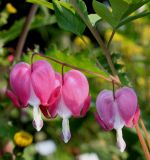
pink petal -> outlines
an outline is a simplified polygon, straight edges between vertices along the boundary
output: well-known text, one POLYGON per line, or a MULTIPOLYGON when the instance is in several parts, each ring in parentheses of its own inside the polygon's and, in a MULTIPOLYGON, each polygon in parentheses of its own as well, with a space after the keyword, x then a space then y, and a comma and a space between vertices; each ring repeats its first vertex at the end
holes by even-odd
POLYGON ((95 115, 95 118, 98 123, 105 131, 109 131, 113 129, 113 124, 108 123, 110 124, 105 124, 101 119, 98 113, 93 114, 95 115))
POLYGON ((56 88, 62 85, 62 77, 59 73, 55 72, 55 88, 56 88))
POLYGON ((40 61, 36 61, 32 66, 32 76, 31 74, 33 88, 37 97, 40 99, 42 105, 47 105, 48 100, 51 95, 52 91, 53 92, 55 85, 55 75, 53 70, 51 66, 47 61, 43 60, 38 60, 40 61))
POLYGON ((84 103, 84 104, 83 108, 81 112, 81 116, 84 117, 86 114, 89 108, 91 100, 91 98, 92 97, 88 96, 84 103))
POLYGON ((30 96, 30 77, 31 73, 30 71, 30 67, 27 63, 21 62, 17 64, 16 64, 11 71, 10 76, 10 84, 13 91, 18 98, 20 102, 23 106, 27 106, 27 103, 30 96))
POLYGON ((127 127, 131 128, 135 126, 133 125, 136 125, 139 119, 140 114, 140 110, 138 106, 137 109, 133 117, 126 123, 126 127, 127 127))
POLYGON ((16 96, 12 91, 8 90, 7 89, 6 94, 12 101, 15 106, 19 108, 21 107, 19 102, 16 96))
POLYGON ((46 118, 51 118, 51 116, 48 111, 47 106, 40 105, 39 107, 41 111, 46 118))
POLYGON ((138 106, 135 114, 133 120, 133 125, 136 125, 138 122, 140 115, 140 110, 139 106, 138 106))
POLYGON ((101 92, 100 93, 97 98, 96 103, 96 108, 100 118, 103 122, 105 125, 106 126, 113 126, 114 124, 116 113, 116 109, 114 105, 113 95, 112 91, 105 90, 101 92))
POLYGON ((70 109, 74 116, 80 116, 80 113, 83 107, 84 102, 87 97, 88 97, 89 91, 89 87, 88 82, 85 76, 80 72, 76 70, 70 70, 69 72, 64 75, 64 83, 62 89, 62 95, 65 103, 69 109, 70 109))
POLYGON ((61 87, 57 87, 53 92, 49 100, 48 108, 48 112, 49 112, 52 118, 56 117, 57 113, 59 98, 60 100, 60 95, 61 87))
POLYGON ((115 93, 117 104, 118 104, 118 108, 120 116, 121 116, 126 123, 126 124, 129 123, 130 119, 131 120, 135 113, 137 108, 137 97, 133 89, 126 87, 124 87, 116 91, 116 95, 115 93))
POLYGON ((57 116, 58 103, 60 98, 60 87, 57 87, 52 94, 48 102, 48 105, 46 106, 40 105, 40 108, 43 114, 46 118, 53 118, 57 116))

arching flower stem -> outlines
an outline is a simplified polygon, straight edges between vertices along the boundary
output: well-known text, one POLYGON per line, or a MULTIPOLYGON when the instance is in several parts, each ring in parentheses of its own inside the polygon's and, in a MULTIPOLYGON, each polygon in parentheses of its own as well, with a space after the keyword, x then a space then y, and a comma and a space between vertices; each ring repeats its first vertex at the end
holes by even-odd
POLYGON ((150 141, 147 129, 146 128, 142 119, 141 120, 141 117, 139 121, 141 125, 145 135, 145 137, 150 151, 150 141))
POLYGON ((31 59, 31 64, 33 61, 33 59, 35 55, 37 55, 45 58, 55 62, 62 65, 73 69, 78 70, 82 72, 90 74, 96 76, 109 82, 112 83, 112 79, 114 83, 119 86, 121 85, 120 81, 118 81, 118 79, 111 75, 109 75, 109 78, 107 78, 104 76, 96 72, 95 72, 81 68, 77 67, 67 63, 65 63, 61 61, 51 57, 43 55, 39 53, 33 53, 31 59))
POLYGON ((142 148, 143 149, 146 160, 150 160, 150 154, 144 139, 141 132, 138 124, 136 124, 135 127, 139 140, 141 144, 142 148))

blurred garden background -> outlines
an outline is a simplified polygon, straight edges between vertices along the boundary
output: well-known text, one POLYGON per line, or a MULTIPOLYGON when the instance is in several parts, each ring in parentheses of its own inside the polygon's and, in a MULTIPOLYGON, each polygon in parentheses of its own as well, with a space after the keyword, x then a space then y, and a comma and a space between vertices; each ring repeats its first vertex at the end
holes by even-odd
MULTIPOLYGON (((5 94, 7 87, 9 87, 9 73, 11 68, 18 60, 16 57, 16 50, 26 17, 27 17, 31 8, 32 4, 24 0, 0 0, 0 160, 9 160, 13 159, 13 152, 23 156, 18 156, 20 160, 75 160, 141 160, 145 160, 135 129, 123 129, 124 136, 127 146, 125 152, 120 153, 116 146, 116 139, 115 132, 104 132, 96 122, 94 117, 95 107, 95 98, 102 89, 112 89, 112 84, 99 78, 87 74, 90 85, 90 93, 92 97, 91 105, 87 115, 83 118, 71 118, 70 123, 70 127, 72 134, 71 140, 66 145, 61 138, 61 119, 59 118, 49 120, 44 118, 44 126, 39 133, 32 127, 32 107, 22 110, 18 110, 12 103, 5 94), (15 137, 17 133, 24 134, 24 139, 19 143, 15 137), (21 144, 24 140, 25 147, 21 147, 21 144)), ((31 63, 31 55, 33 51, 49 56, 53 57, 62 61, 73 65, 79 67, 100 73, 104 75, 110 72, 104 56, 100 53, 102 52, 89 30, 86 28, 83 34, 82 38, 70 32, 63 30, 58 26, 56 17, 54 11, 42 5, 38 5, 38 7, 29 30, 22 53, 20 61, 31 63), (102 64, 106 72, 101 70, 101 64, 102 64)), ((120 27, 114 35, 110 48, 112 52, 112 60, 124 85, 132 86, 136 91, 138 96, 141 113, 142 118, 150 134, 150 47, 150 13, 148 15, 128 23, 120 27)), ((108 41, 111 35, 112 29, 108 23, 97 16, 92 18, 93 23, 99 32, 104 42, 108 41)), ((91 14, 95 13, 92 6, 92 0, 84 0, 87 6, 88 13, 91 14)), ((137 13, 146 10, 150 11, 150 3, 147 3, 135 12, 137 13)), ((58 63, 51 62, 52 66, 60 73, 61 67, 58 63)), ((109 1, 100 1, 107 5, 107 7, 111 9, 109 1)), ((43 59, 35 55, 35 59, 43 59)))

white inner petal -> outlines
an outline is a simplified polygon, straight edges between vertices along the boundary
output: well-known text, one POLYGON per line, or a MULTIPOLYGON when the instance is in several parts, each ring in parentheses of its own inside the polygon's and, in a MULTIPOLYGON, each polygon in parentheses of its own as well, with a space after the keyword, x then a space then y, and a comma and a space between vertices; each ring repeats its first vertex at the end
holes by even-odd
POLYGON ((58 114, 61 118, 62 116, 63 121, 62 119, 62 129, 63 139, 66 144, 70 139, 71 137, 71 134, 69 124, 69 117, 71 117, 72 113, 71 112, 65 104, 63 99, 62 97, 58 105, 58 114))
POLYGON ((34 106, 33 109, 33 117, 34 121, 33 119, 33 125, 37 131, 40 131, 43 126, 43 121, 41 117, 41 112, 38 106, 34 106))
POLYGON ((39 106, 40 105, 40 101, 38 97, 36 95, 33 89, 32 85, 31 84, 31 88, 30 99, 29 97, 28 103, 32 106, 37 106, 38 105, 39 106))
POLYGON ((123 128, 123 127, 125 124, 124 120, 122 118, 119 113, 118 108, 118 106, 116 102, 115 101, 113 106, 115 110, 115 118, 114 125, 114 129, 117 129, 115 130, 119 129, 123 128))
POLYGON ((125 150, 126 146, 126 144, 123 138, 122 131, 122 129, 118 129, 116 130, 117 138, 117 147, 119 148, 120 152, 123 152, 125 150))
POLYGON ((60 102, 59 100, 58 109, 58 115, 63 118, 67 118, 71 117, 72 113, 71 112, 65 104, 63 98, 61 98, 60 102))
POLYGON ((63 118, 62 123, 62 129, 63 139, 66 144, 69 140, 70 140, 71 136, 69 124, 69 119, 67 118, 63 118))
POLYGON ((37 97, 33 89, 32 84, 31 87, 31 92, 30 97, 28 101, 28 102, 32 107, 33 105, 33 124, 34 128, 38 131, 40 131, 43 126, 43 121, 41 117, 41 113, 39 108, 40 102, 39 98, 37 97))

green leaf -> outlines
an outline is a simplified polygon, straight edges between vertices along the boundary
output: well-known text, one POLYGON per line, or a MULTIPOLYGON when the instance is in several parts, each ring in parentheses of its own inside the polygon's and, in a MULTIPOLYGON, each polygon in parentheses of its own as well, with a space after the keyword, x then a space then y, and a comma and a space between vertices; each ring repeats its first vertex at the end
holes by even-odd
POLYGON ((75 4, 73 0, 69 0, 71 3, 72 4, 77 8, 79 8, 81 12, 82 12, 86 19, 87 17, 88 19, 88 14, 86 5, 83 0, 76 0, 76 2, 75 4))
POLYGON ((150 2, 150 0, 141 0, 143 1, 133 2, 131 3, 126 11, 122 17, 123 18, 127 17, 129 15, 144 5, 149 2, 150 2))
POLYGON ((122 16, 128 8, 129 4, 123 0, 110 0, 111 5, 112 9, 112 13, 114 18, 115 18, 117 22, 119 22, 122 16))
MULTIPOLYGON (((21 19, 15 22, 13 26, 8 30, 1 31, 0 34, 0 43, 4 44, 5 43, 6 43, 16 38, 17 38, 17 37, 21 32, 22 27, 24 23, 25 19, 23 19, 25 18, 21 19)), ((55 16, 47 17, 49 18, 44 18, 41 16, 36 16, 33 21, 31 25, 30 29, 33 29, 44 26, 44 25, 48 25, 52 24, 56 22, 56 20, 55 16)))
POLYGON ((54 10, 53 5, 52 3, 48 2, 45 0, 27 0, 27 2, 28 2, 40 5, 44 6, 52 10, 54 10))
POLYGON ((95 26, 96 23, 100 20, 101 20, 101 16, 100 18, 97 14, 89 14, 88 16, 90 21, 93 26, 95 26))
POLYGON ((58 2, 60 1, 56 0, 53 0, 53 4, 55 12, 55 13, 59 27, 65 30, 72 32, 77 35, 82 35, 83 31, 84 33, 85 27, 86 27, 84 23, 78 15, 73 9, 74 8, 69 8, 69 6, 61 5, 63 4, 58 2))
POLYGON ((116 25, 116 21, 114 19, 112 14, 107 7, 103 4, 95 0, 93 0, 93 7, 96 13, 106 21, 107 21, 114 29, 116 25))
POLYGON ((141 18, 150 14, 150 12, 148 12, 144 11, 144 12, 137 14, 133 16, 128 17, 122 20, 117 27, 118 28, 123 25, 127 23, 137 19, 140 18, 141 18))

